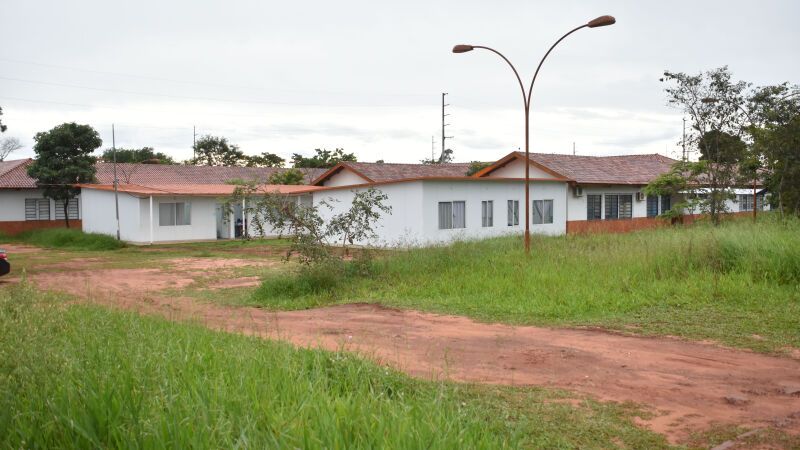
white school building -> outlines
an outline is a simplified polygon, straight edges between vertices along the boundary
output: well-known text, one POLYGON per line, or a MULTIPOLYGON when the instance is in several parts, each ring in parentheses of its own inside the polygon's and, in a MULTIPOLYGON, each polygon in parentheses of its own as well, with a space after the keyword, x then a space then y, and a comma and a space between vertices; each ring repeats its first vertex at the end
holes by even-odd
MULTIPOLYGON (((328 170, 308 171, 308 186, 265 186, 261 189, 279 192, 300 203, 318 205, 322 200, 333 199, 334 211, 321 206, 319 210, 324 219, 349 207, 354 192, 375 188, 387 195, 392 212, 382 216, 377 225, 378 238, 361 244, 385 246, 419 246, 521 233, 525 230, 524 154, 515 151, 471 176, 465 175, 470 165, 462 163, 437 165, 343 162, 328 170)), ((682 199, 645 196, 641 189, 659 175, 670 170, 674 160, 655 154, 602 157, 545 154, 530 154, 530 232, 552 235, 579 232, 618 232, 657 226, 656 216, 682 199)), ((238 204, 229 215, 222 212, 221 203, 234 189, 222 179, 267 179, 239 168, 205 167, 182 178, 169 172, 187 171, 186 166, 158 166, 158 169, 126 167, 127 171, 140 170, 139 176, 120 180, 116 197, 119 203, 119 229, 122 240, 143 243, 236 238, 250 222, 238 204), (159 171, 158 176, 146 172, 159 171)), ((84 185, 74 207, 75 218, 84 231, 116 235, 117 226, 115 196, 112 183, 84 185)), ((0 165, 0 229, 7 218, 16 223, 33 222, 43 217, 53 223, 58 216, 57 208, 36 189, 3 188, 3 173, 0 165)), ((737 197, 727 206, 734 212, 752 211, 753 188, 736 190, 737 197)), ((763 204, 763 194, 759 188, 759 209, 763 204)))

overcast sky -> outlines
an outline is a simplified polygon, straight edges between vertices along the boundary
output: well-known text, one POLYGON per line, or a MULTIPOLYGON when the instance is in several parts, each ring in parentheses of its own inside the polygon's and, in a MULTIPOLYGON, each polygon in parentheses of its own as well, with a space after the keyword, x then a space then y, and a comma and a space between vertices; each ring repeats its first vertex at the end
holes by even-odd
POLYGON ((312 154, 315 148, 343 148, 362 161, 415 162, 430 156, 433 136, 437 156, 441 147, 441 92, 448 92, 448 145, 457 161, 494 160, 525 145, 522 96, 512 72, 498 56, 485 51, 451 54, 453 44, 487 45, 504 53, 518 69, 527 85, 547 48, 565 32, 602 14, 615 15, 617 25, 579 31, 560 43, 543 66, 533 93, 531 152, 568 153, 591 155, 645 153, 678 154, 683 115, 667 107, 660 76, 665 69, 694 73, 728 64, 735 77, 758 84, 800 82, 799 1, 467 1, 327 1, 305 2, 269 1, 42 1, 0 0, 0 103, 7 136, 17 136, 26 147, 10 158, 32 157, 33 134, 70 121, 89 124, 100 132, 105 148, 111 148, 111 125, 116 124, 116 147, 137 148, 148 145, 179 159, 190 157, 193 133, 225 136, 248 154, 270 151, 288 159, 293 153, 312 154))

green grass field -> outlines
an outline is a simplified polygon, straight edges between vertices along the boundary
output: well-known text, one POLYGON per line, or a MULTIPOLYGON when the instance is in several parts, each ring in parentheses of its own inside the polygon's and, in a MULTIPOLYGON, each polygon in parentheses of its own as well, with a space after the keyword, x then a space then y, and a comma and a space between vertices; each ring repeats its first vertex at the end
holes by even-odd
POLYGON ((655 335, 674 335, 697 339, 713 339, 721 343, 771 352, 800 347, 800 236, 800 219, 782 220, 774 214, 763 214, 755 226, 748 219, 729 220, 717 229, 705 223, 624 234, 571 235, 564 237, 533 237, 530 258, 524 254, 519 236, 397 252, 387 257, 376 259, 365 276, 354 270, 310 270, 280 273, 266 279, 247 303, 278 309, 305 308, 345 302, 379 302, 388 306, 470 316, 482 321, 560 326, 589 325, 655 335))
POLYGON ((632 416, 643 414, 632 405, 595 402, 589 398, 577 398, 578 408, 562 400, 577 397, 564 392, 533 388, 505 388, 418 380, 347 353, 303 350, 257 338, 212 331, 199 326, 87 306, 67 305, 63 296, 36 291, 24 283, 5 288, 0 300, 0 418, 0 447, 7 448, 285 448, 489 448, 530 446, 552 448, 662 448, 667 446, 662 437, 633 426, 632 416))

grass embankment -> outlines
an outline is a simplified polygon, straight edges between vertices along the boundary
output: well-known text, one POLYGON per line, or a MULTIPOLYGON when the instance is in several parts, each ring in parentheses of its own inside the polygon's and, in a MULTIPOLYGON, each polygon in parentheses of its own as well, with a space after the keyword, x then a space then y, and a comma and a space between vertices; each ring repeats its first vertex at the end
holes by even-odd
POLYGON ((0 448, 106 448, 110 447, 179 448, 293 447, 312 448, 476 448, 534 446, 553 448, 602 447, 665 448, 664 438, 631 425, 635 411, 632 407, 580 399, 581 409, 555 400, 574 397, 568 393, 532 388, 503 388, 417 380, 346 353, 304 350, 258 338, 212 331, 198 326, 86 306, 66 306, 64 299, 22 284, 6 288, 0 299, 0 416, 0 448))
POLYGON ((111 236, 95 233, 85 233, 78 229, 52 229, 32 230, 21 233, 8 239, 11 241, 23 243, 45 248, 53 249, 79 251, 98 251, 113 250, 125 247, 125 243, 117 240, 111 236))
POLYGON ((716 228, 705 223, 624 234, 571 235, 566 237, 532 237, 530 258, 525 256, 519 236, 399 252, 373 262, 366 276, 358 276, 359 271, 341 272, 314 269, 266 278, 251 300, 254 304, 282 309, 311 307, 344 302, 378 302, 390 306, 465 315, 481 320, 520 324, 557 325, 596 325, 649 334, 669 334, 716 341, 764 350, 776 350, 786 346, 800 348, 800 239, 800 222, 763 214, 755 226, 748 220, 731 220, 716 228))

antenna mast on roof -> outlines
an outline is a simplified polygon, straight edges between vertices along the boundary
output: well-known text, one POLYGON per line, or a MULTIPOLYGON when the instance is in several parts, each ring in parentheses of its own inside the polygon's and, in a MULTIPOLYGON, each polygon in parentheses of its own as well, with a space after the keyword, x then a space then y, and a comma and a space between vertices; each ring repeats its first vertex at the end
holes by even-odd
POLYGON ((446 163, 446 139, 452 139, 454 136, 445 136, 445 127, 450 124, 445 123, 445 117, 450 114, 445 114, 445 107, 450 105, 445 103, 445 96, 449 94, 445 93, 442 93, 442 139, 441 143, 442 149, 439 160, 439 163, 446 163))
POLYGON ((576 144, 577 143, 573 142, 573 156, 577 155, 576 154, 576 144))

